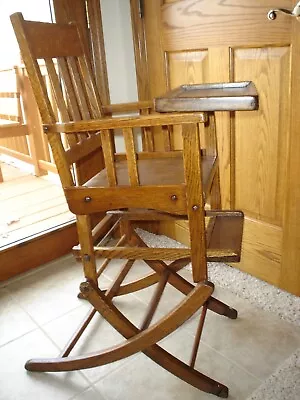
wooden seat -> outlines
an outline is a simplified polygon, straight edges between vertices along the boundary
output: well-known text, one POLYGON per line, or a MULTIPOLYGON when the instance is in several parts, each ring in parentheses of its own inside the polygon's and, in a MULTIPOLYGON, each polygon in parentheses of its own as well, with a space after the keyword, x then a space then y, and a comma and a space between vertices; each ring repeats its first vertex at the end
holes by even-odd
MULTIPOLYGON (((139 179, 140 185, 150 185, 161 184, 166 185, 179 184, 183 184, 185 180, 183 164, 177 161, 182 157, 182 152, 178 151, 174 158, 157 159, 155 163, 153 163, 153 159, 137 159, 137 166, 139 173, 139 179), (171 170, 173 174, 169 174, 171 170)), ((202 163, 202 179, 205 193, 209 193, 210 186, 209 184, 212 178, 212 173, 215 159, 212 157, 205 157, 202 163)), ((123 161, 118 161, 115 163, 116 175, 118 185, 129 185, 129 179, 127 161, 123 161)), ((105 169, 85 183, 85 186, 91 187, 96 186, 108 186, 107 170, 105 169)))
POLYGON ((141 351, 161 366, 198 389, 223 397, 229 396, 227 387, 195 370, 195 362, 207 309, 235 320, 238 312, 211 296, 215 287, 207 278, 207 260, 238 261, 240 256, 243 214, 237 211, 221 211, 216 138, 211 114, 151 114, 151 102, 131 104, 127 107, 146 115, 118 118, 106 117, 107 111, 124 110, 125 106, 102 106, 90 65, 84 53, 76 26, 25 21, 20 13, 11 16, 14 28, 42 118, 70 210, 76 215, 79 240, 79 245, 74 248, 74 255, 83 263, 84 279, 80 286, 80 297, 88 300, 93 307, 59 357, 50 359, 32 359, 25 364, 28 371, 65 371, 95 367, 119 360, 141 351), (135 230, 143 221, 182 219, 187 221, 190 231, 190 248, 149 248, 135 230), (70 356, 71 351, 96 312, 100 313, 125 339, 123 343, 111 348, 83 356, 70 356), (202 307, 202 311, 190 361, 186 364, 156 344, 179 327, 202 307), (135 326, 118 308, 113 298, 143 289, 157 283, 155 292, 139 327, 135 326), (166 285, 171 285, 186 296, 171 312, 152 324, 152 319, 166 285), (108 266, 111 259, 125 259, 122 267, 108 288, 99 287, 98 279, 108 266), (44 59, 60 114, 59 119, 54 112, 39 68, 38 59, 44 59), (153 272, 135 281, 123 283, 136 260, 144 260, 153 272), (177 272, 191 262, 194 285, 181 277, 177 272), (182 136, 183 150, 173 149, 172 135, 175 131, 182 136), (165 150, 156 150, 153 135, 163 135, 165 150), (116 137, 123 138, 123 152, 116 152, 116 137), (205 134, 205 150, 200 145, 199 125, 205 134), (137 143, 141 134, 143 146, 139 151, 137 143), (104 259, 100 267, 96 266, 96 257, 104 259), (95 223, 95 215, 103 217, 95 223))

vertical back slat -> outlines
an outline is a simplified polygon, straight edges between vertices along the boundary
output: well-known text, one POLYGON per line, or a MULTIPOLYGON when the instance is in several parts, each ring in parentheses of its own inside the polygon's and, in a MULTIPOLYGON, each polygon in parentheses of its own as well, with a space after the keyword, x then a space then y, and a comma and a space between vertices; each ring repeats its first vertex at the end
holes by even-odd
POLYGON ((46 58, 44 61, 47 69, 48 74, 55 98, 55 100, 60 111, 62 123, 70 120, 70 116, 64 99, 56 69, 53 60, 51 59, 46 58))
MULTIPOLYGON (((64 123, 65 122, 70 120, 70 116, 61 87, 59 79, 54 63, 52 59, 44 59, 50 81, 55 98, 56 103, 61 115, 61 119, 64 123)), ((77 143, 77 140, 76 135, 68 135, 68 141, 70 145, 73 145, 77 143)))
POLYGON ((79 107, 77 102, 76 95, 71 78, 66 59, 62 57, 61 57, 57 59, 57 60, 62 79, 65 87, 65 91, 67 99, 68 104, 69 112, 73 121, 79 121, 81 118, 79 107))
POLYGON ((92 72, 87 63, 85 57, 79 57, 78 62, 80 69, 82 77, 82 82, 84 82, 86 92, 87 96, 87 101, 89 104, 92 119, 93 118, 101 118, 102 116, 101 100, 95 83, 92 74, 92 72))
POLYGON ((67 65, 68 65, 76 96, 76 97, 79 107, 81 113, 82 119, 87 120, 91 119, 91 115, 86 98, 86 93, 80 77, 79 70, 77 63, 77 58, 73 57, 68 57, 67 60, 67 65))
POLYGON ((106 169, 107 173, 108 183, 111 186, 116 186, 117 184, 116 172, 115 168, 114 159, 114 147, 112 137, 112 132, 109 130, 103 130, 102 133, 102 146, 105 164, 106 169))
POLYGON ((138 186, 139 184, 139 180, 137 166, 136 153, 134 140, 133 129, 131 128, 124 128, 123 131, 123 135, 125 143, 127 162, 128 167, 129 181, 131 186, 138 186))

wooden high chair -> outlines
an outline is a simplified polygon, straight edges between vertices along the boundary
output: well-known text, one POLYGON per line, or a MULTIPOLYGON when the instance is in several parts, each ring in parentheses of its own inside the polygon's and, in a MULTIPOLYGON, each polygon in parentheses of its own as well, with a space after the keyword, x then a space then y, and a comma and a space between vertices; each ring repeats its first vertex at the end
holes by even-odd
MULTIPOLYGON (((79 240, 79 244, 74 250, 75 255, 82 260, 85 279, 80 285, 81 295, 91 303, 92 309, 69 343, 58 358, 28 360, 25 368, 30 371, 67 371, 95 367, 119 360, 141 351, 164 368, 195 387, 221 397, 228 397, 227 387, 200 373, 194 367, 202 330, 207 309, 233 319, 237 317, 236 311, 212 297, 214 287, 207 278, 207 261, 239 261, 243 216, 241 212, 219 211, 220 205, 219 179, 215 132, 211 114, 204 113, 192 114, 152 114, 135 117, 112 118, 104 115, 118 110, 124 111, 126 106, 102 106, 88 60, 85 56, 76 26, 25 21, 21 13, 11 15, 12 22, 35 95, 70 210, 76 215, 79 240), (134 229, 142 221, 154 221, 181 219, 188 221, 190 232, 190 248, 149 248, 134 229), (71 351, 93 316, 98 312, 126 339, 123 343, 100 352, 79 356, 69 356, 71 351), (156 344, 184 323, 202 306, 202 310, 190 361, 187 365, 156 344), (138 291, 154 284, 158 285, 141 324, 138 328, 120 311, 114 301, 115 297, 138 291), (172 311, 156 322, 151 323, 163 292, 167 285, 171 285, 186 296, 172 311), (98 278, 105 270, 111 259, 125 259, 121 270, 108 288, 99 288, 98 278), (136 260, 144 260, 154 271, 145 277, 125 284, 124 280, 136 260), (40 69, 39 59, 44 60, 50 78, 59 116, 54 113, 40 69), (194 285, 181 277, 177 272, 191 262, 194 285), (154 130, 164 136, 165 151, 156 151, 152 134, 154 130), (172 145, 172 133, 182 134, 183 150, 173 150, 172 145), (125 152, 116 153, 115 137, 123 136, 125 152), (200 149, 199 125, 203 126, 206 136, 206 149, 200 149), (95 226, 93 218, 98 213, 104 218, 95 226), (138 150, 137 139, 142 134, 143 149, 138 150), (96 256, 104 259, 100 268, 96 268, 96 256), (108 236, 115 232, 114 244, 108 242, 108 236), (209 200, 211 209, 204 210, 209 200)), ((138 110, 142 113, 148 113, 152 103, 137 103, 128 105, 129 111, 138 110)))

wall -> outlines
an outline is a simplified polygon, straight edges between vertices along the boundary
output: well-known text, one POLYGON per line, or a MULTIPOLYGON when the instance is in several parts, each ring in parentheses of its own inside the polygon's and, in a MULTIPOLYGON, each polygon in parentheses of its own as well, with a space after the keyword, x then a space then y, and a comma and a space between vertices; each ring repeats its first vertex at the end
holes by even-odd
POLYGON ((136 101, 138 97, 137 92, 135 69, 134 52, 132 34, 130 11, 130 0, 100 0, 102 12, 103 25, 106 54, 110 94, 112 103, 119 103, 132 101, 136 101))

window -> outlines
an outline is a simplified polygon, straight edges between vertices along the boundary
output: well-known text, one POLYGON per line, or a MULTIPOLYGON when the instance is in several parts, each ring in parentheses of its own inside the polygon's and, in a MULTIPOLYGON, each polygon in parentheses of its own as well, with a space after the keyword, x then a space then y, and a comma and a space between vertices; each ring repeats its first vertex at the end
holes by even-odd
POLYGON ((40 21, 51 22, 50 1, 48 0, 0 0, 0 37, 6 40, 0 40, 0 69, 9 68, 20 63, 19 49, 9 17, 12 13, 18 12, 22 12, 25 19, 38 20, 40 21))

